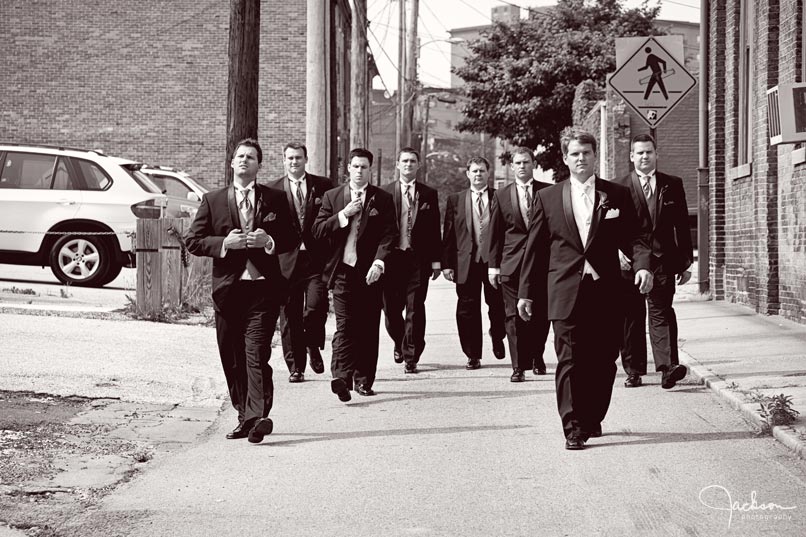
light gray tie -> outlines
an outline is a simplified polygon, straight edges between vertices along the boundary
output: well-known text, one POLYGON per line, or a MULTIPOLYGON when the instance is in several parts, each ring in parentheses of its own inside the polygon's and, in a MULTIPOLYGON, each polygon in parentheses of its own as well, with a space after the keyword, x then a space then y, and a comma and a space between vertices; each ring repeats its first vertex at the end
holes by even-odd
POLYGON ((652 222, 654 223, 655 219, 656 208, 656 204, 655 197, 652 191, 651 186, 649 181, 650 177, 648 176, 643 176, 642 181, 642 189, 645 195, 647 204, 652 222))

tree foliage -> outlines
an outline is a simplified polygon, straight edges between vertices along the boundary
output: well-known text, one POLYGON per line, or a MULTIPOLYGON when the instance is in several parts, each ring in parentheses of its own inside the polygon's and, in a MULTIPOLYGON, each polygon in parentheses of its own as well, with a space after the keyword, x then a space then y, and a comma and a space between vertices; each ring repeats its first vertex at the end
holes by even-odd
POLYGON ((571 124, 573 99, 576 86, 588 78, 603 86, 607 75, 615 70, 615 37, 658 35, 652 24, 659 11, 659 6, 649 7, 646 0, 639 8, 625 9, 619 0, 560 0, 554 9, 533 13, 532 18, 513 24, 496 23, 486 35, 468 45, 471 52, 464 65, 455 71, 465 82, 469 102, 464 111, 465 118, 458 126, 459 130, 488 133, 516 144, 541 149, 536 161, 542 168, 554 170, 555 176, 568 174, 562 162, 558 138, 562 129, 571 124))

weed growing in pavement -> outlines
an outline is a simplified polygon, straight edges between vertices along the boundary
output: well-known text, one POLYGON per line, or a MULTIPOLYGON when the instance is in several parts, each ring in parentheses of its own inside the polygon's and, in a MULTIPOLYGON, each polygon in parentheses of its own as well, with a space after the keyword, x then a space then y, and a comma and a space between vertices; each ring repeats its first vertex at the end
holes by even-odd
POLYGON ((726 389, 733 391, 739 391, 739 386, 735 381, 731 381, 730 383, 726 385, 726 389))
POLYGON ((35 296, 38 294, 32 289, 28 288, 22 289, 24 288, 18 288, 14 286, 10 288, 3 288, 2 291, 5 292, 12 293, 10 294, 29 295, 35 296))
POLYGON ((69 291, 69 283, 65 283, 60 289, 60 295, 62 299, 67 299, 72 297, 72 295, 69 291))
POLYGON ((154 455, 153 450, 150 446, 141 446, 133 452, 132 456, 135 461, 139 463, 143 463, 147 462, 152 459, 154 455))
POLYGON ((778 395, 765 397, 763 401, 760 401, 760 411, 762 418, 767 424, 771 428, 778 425, 788 425, 794 422, 800 413, 792 407, 792 397, 782 393, 778 395))

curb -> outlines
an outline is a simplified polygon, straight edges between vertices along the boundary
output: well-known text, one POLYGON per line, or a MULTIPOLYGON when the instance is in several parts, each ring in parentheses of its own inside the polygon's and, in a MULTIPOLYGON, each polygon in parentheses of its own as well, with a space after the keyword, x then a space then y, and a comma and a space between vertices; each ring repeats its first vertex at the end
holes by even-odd
MULTIPOLYGON (((681 363, 685 364, 699 383, 703 384, 726 401, 735 409, 739 411, 761 431, 769 431, 769 427, 757 410, 759 404, 747 402, 732 390, 728 389, 726 380, 718 376, 680 348, 679 353, 681 363)), ((799 434, 794 428, 787 426, 774 426, 771 431, 772 436, 790 450, 793 454, 802 459, 806 459, 806 444, 799 434)))

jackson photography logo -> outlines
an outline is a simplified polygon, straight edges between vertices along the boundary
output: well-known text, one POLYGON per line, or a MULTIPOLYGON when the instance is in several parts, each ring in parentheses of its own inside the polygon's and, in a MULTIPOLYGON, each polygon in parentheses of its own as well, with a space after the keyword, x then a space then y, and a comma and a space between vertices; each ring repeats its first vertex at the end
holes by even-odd
POLYGON ((709 485, 700 490, 699 499, 702 505, 711 509, 724 512, 729 530, 735 515, 739 520, 756 521, 775 521, 792 520, 791 511, 795 510, 798 506, 781 505, 774 502, 760 502, 755 490, 751 491, 748 501, 734 500, 729 490, 721 485, 709 485))

